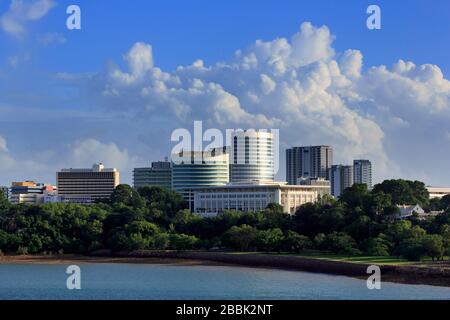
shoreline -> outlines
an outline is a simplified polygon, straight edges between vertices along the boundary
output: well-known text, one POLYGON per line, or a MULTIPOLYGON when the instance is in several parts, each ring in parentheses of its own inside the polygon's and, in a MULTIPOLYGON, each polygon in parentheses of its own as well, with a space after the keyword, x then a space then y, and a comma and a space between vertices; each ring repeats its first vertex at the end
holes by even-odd
MULTIPOLYGON (((363 280, 368 279, 367 268, 369 264, 345 262, 305 257, 276 254, 191 251, 182 252, 168 251, 137 251, 129 253, 122 252, 114 253, 106 250, 95 252, 89 255, 52 255, 0 256, 0 265, 5 264, 59 264, 82 263, 122 263, 178 265, 185 266, 205 265, 226 266, 241 266, 253 268, 278 269, 283 270, 307 272, 346 276, 363 280)), ((380 265, 382 281, 415 285, 429 285, 443 287, 450 287, 450 269, 437 267, 435 266, 402 266, 380 265)))

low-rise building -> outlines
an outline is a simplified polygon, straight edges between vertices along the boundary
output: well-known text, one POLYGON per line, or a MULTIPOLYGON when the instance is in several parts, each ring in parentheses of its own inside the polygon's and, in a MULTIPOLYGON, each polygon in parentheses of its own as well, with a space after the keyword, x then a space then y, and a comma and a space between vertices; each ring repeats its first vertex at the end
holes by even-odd
POLYGON ((281 205, 285 213, 294 214, 300 206, 306 203, 317 201, 320 197, 326 194, 330 194, 330 186, 316 185, 289 185, 284 182, 258 181, 247 181, 249 182, 232 183, 222 186, 215 186, 211 187, 197 188, 194 193, 194 212, 207 216, 211 215, 215 215, 226 210, 237 210, 247 212, 263 210, 271 203, 276 203, 281 205))
POLYGON ((318 177, 316 178, 298 178, 297 183, 297 185, 301 185, 320 186, 326 186, 331 188, 331 186, 330 181, 325 179, 325 178, 318 177))
POLYGON ((55 186, 47 184, 39 183, 32 181, 25 181, 23 182, 13 182, 11 186, 10 191, 9 201, 13 204, 28 204, 33 205, 45 203, 50 202, 49 199, 57 199, 57 189, 55 186))
POLYGON ((397 217, 398 220, 401 220, 413 217, 414 216, 418 216, 416 217, 422 218, 426 217, 426 214, 423 208, 418 204, 414 205, 398 205, 399 211, 399 213, 397 217))
POLYGON ((437 198, 441 198, 447 195, 450 195, 450 188, 448 187, 427 187, 427 189, 429 193, 429 197, 430 199, 437 198))

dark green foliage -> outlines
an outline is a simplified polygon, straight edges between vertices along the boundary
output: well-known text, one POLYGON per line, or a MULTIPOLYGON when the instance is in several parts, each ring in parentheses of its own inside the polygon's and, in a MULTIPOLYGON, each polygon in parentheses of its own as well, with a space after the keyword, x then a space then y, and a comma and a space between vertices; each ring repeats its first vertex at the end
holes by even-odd
POLYGON ((424 183, 419 181, 410 181, 400 179, 396 180, 386 180, 380 184, 375 185, 373 192, 382 192, 391 196, 393 203, 402 205, 403 204, 411 205, 412 204, 419 204, 423 207, 427 207, 429 204, 429 195, 426 187, 424 183))
POLYGON ((284 250, 288 252, 292 252, 299 253, 303 252, 306 249, 311 249, 313 246, 312 241, 307 237, 303 235, 299 235, 297 232, 293 231, 288 231, 285 237, 282 245, 284 250))
POLYGON ((271 252, 274 251, 281 251, 283 241, 284 237, 282 230, 278 228, 273 228, 275 229, 262 230, 258 232, 256 240, 257 248, 261 251, 271 252))
POLYGON ((357 245, 354 239, 345 233, 339 232, 334 232, 327 235, 321 244, 322 248, 328 251, 330 251, 336 254, 357 255, 361 253, 357 248, 357 245))
POLYGON ((9 254, 62 253, 86 253, 101 249, 110 249, 116 251, 151 250, 232 249, 244 251, 255 250, 266 252, 289 252, 300 253, 306 250, 318 250, 345 255, 367 254, 376 256, 397 255, 416 261, 428 256, 435 260, 450 256, 450 196, 429 203, 423 183, 400 180, 387 180, 370 191, 363 185, 355 185, 345 191, 338 200, 325 196, 316 203, 305 204, 292 216, 283 213, 283 208, 277 204, 269 204, 266 209, 255 212, 226 211, 214 217, 204 218, 190 212, 180 195, 164 188, 146 187, 137 191, 127 185, 118 186, 109 201, 92 205, 62 204, 46 204, 38 206, 11 205, 0 196, 0 251, 9 254), (395 220, 398 210, 397 203, 418 203, 447 212, 425 221, 414 219, 402 221, 395 220))
POLYGON ((255 228, 248 225, 243 225, 241 226, 233 226, 224 234, 223 238, 223 242, 233 248, 238 249, 242 251, 246 251, 255 248, 256 242, 258 235, 258 230, 255 228))

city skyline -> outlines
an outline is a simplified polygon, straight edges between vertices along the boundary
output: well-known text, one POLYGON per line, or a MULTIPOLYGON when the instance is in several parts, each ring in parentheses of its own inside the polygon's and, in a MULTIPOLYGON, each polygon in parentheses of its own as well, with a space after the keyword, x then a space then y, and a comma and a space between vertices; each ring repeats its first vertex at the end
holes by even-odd
POLYGON ((447 186, 450 180, 445 159, 450 156, 450 134, 447 123, 450 117, 450 84, 448 80, 449 64, 446 54, 450 42, 449 35, 434 31, 444 29, 450 11, 448 2, 436 1, 431 7, 424 1, 410 1, 406 11, 401 4, 379 1, 383 19, 382 30, 366 29, 366 4, 341 4, 325 1, 309 4, 288 1, 281 7, 273 0, 258 5, 258 19, 252 16, 255 5, 233 1, 222 4, 167 2, 140 2, 135 6, 126 6, 126 2, 118 1, 107 7, 98 3, 82 2, 83 25, 79 32, 65 29, 67 1, 35 0, 14 9, 9 1, 0 3, 0 41, 3 49, 0 55, 0 184, 8 185, 11 181, 29 179, 52 182, 56 170, 63 167, 83 167, 108 159, 108 164, 124 172, 123 182, 131 184, 132 169, 164 158, 170 151, 170 133, 177 128, 191 128, 193 120, 203 120, 208 128, 280 128, 280 169, 276 180, 285 180, 284 150, 293 146, 328 144, 336 149, 335 163, 351 164, 353 159, 370 159, 374 166, 374 183, 390 178, 416 179, 435 186, 447 186), (41 4, 39 14, 35 20, 23 18, 21 10, 36 10, 35 4, 41 4), (174 3, 184 8, 185 16, 170 10, 174 3), (110 15, 99 15, 107 9, 110 15))

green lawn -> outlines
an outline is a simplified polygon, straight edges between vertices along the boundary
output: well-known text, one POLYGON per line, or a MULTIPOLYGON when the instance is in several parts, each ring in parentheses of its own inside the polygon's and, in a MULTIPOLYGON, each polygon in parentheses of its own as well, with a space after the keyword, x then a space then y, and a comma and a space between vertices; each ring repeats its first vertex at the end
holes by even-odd
POLYGON ((347 262, 354 263, 374 264, 379 265, 413 265, 418 263, 416 262, 408 261, 408 260, 396 257, 386 256, 351 256, 330 254, 318 253, 305 253, 296 255, 306 257, 326 260, 347 262))
MULTIPOLYGON (((339 255, 328 253, 321 252, 317 251, 308 251, 308 252, 297 254, 281 253, 281 255, 285 255, 303 257, 319 259, 334 261, 338 261, 354 263, 374 264, 379 265, 413 265, 418 263, 416 262, 408 261, 408 260, 396 257, 386 256, 353 256, 339 255)), ((232 254, 266 254, 261 252, 232 252, 232 254)), ((270 253, 275 255, 277 253, 270 253)))
MULTIPOLYGON (((427 262, 432 262, 432 259, 430 257, 426 257, 422 258, 421 262, 415 261, 409 261, 405 259, 399 257, 385 256, 355 256, 341 255, 312 250, 311 250, 298 254, 290 253, 286 253, 282 252, 281 254, 273 252, 274 253, 268 253, 251 251, 249 252, 238 252, 240 251, 229 252, 229 254, 259 254, 263 255, 266 254, 275 255, 296 256, 301 257, 343 262, 356 263, 370 264, 381 265, 395 265, 399 266, 404 265, 412 265, 420 267, 420 266, 425 267, 427 262)), ((447 261, 450 257, 445 257, 447 261)))

